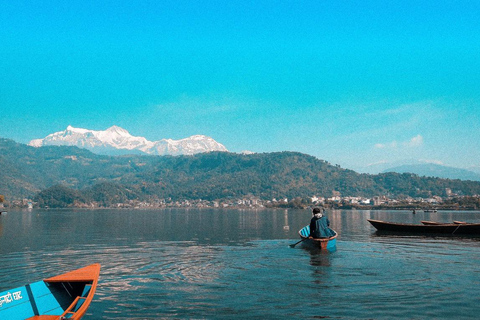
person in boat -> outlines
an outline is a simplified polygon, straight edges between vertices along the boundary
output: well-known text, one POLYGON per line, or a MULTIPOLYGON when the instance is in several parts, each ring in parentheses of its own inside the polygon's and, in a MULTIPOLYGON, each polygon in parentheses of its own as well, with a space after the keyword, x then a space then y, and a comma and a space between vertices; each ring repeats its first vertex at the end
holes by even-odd
MULTIPOLYGON (((329 227, 330 223, 327 217, 323 214, 322 215, 322 210, 319 208, 314 208, 312 212, 313 216, 310 223, 310 236, 314 238, 328 238, 334 235, 335 234, 329 227)), ((324 209, 323 212, 324 214, 324 209)))

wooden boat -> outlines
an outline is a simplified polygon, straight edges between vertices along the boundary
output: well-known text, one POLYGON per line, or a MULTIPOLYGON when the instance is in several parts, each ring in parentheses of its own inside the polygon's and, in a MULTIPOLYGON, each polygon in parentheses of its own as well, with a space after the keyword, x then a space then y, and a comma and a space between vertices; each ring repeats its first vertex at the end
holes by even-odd
POLYGON ((309 237, 310 233, 310 227, 311 226, 307 225, 298 232, 302 240, 302 246, 312 248, 316 248, 325 251, 336 251, 336 244, 337 232, 331 229, 335 234, 335 235, 329 238, 315 238, 309 237))
POLYGON ((437 223, 427 222, 427 224, 409 224, 388 222, 377 220, 367 219, 378 231, 382 231, 399 233, 422 234, 454 235, 480 235, 480 223, 463 224, 447 223, 437 223))
POLYGON ((17 288, 0 293, 0 319, 19 320, 64 320, 62 319, 76 320, 81 319, 92 301, 97 286, 100 270, 100 264, 94 264, 89 266, 17 288))

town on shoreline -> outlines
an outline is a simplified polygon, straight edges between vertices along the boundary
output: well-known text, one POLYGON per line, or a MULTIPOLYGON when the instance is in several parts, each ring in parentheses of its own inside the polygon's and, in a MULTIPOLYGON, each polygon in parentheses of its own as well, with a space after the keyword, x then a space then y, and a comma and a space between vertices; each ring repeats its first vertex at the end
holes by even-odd
POLYGON ((192 200, 154 199, 150 201, 132 200, 119 203, 104 203, 92 202, 86 203, 76 202, 70 206, 60 206, 56 207, 40 206, 35 201, 28 199, 5 201, 0 204, 0 209, 13 208, 74 208, 95 209, 104 208, 119 209, 123 208, 130 209, 150 209, 173 208, 250 208, 254 209, 269 208, 291 208, 304 209, 319 206, 332 209, 388 210, 422 210, 426 211, 441 210, 480 210, 480 195, 468 196, 458 196, 456 195, 445 198, 437 196, 429 198, 415 198, 407 197, 403 199, 392 199, 386 196, 377 196, 372 198, 360 197, 341 197, 338 195, 328 198, 315 196, 306 198, 297 197, 292 199, 287 198, 266 200, 253 196, 249 196, 237 199, 221 199, 212 201, 199 199, 192 200))

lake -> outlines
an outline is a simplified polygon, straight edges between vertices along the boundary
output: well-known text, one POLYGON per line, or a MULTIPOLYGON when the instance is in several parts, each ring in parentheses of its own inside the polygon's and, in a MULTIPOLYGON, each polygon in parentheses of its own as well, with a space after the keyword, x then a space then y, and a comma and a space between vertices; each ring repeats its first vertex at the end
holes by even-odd
POLYGON ((84 319, 336 319, 478 319, 480 272, 480 238, 443 238, 412 236, 379 236, 366 218, 417 223, 421 220, 480 222, 480 212, 445 212, 413 214, 409 211, 374 211, 346 210, 326 211, 332 227, 339 233, 336 252, 321 254, 289 245, 299 241, 297 231, 308 223, 311 216, 310 211, 273 209, 258 210, 184 209, 141 210, 35 210, 29 211, 13 211, 0 215, 0 292, 94 263, 102 264, 100 281, 96 296, 84 319))

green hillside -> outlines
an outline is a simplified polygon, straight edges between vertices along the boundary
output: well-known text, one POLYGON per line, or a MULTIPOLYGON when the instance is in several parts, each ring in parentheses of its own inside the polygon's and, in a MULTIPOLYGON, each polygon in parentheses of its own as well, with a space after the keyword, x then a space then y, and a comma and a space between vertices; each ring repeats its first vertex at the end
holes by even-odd
POLYGON ((266 199, 286 197, 331 196, 335 190, 343 196, 362 196, 371 197, 376 195, 423 197, 435 195, 444 196, 446 187, 462 195, 480 194, 480 182, 421 177, 411 174, 384 173, 377 175, 361 174, 335 166, 311 156, 294 152, 281 152, 244 155, 224 152, 215 152, 190 156, 102 156, 74 147, 49 147, 35 148, 5 139, 0 139, 0 192, 7 200, 37 197, 40 201, 63 194, 67 197, 81 201, 101 201, 106 204, 131 199, 202 199, 209 200, 235 198, 251 195, 266 199))

